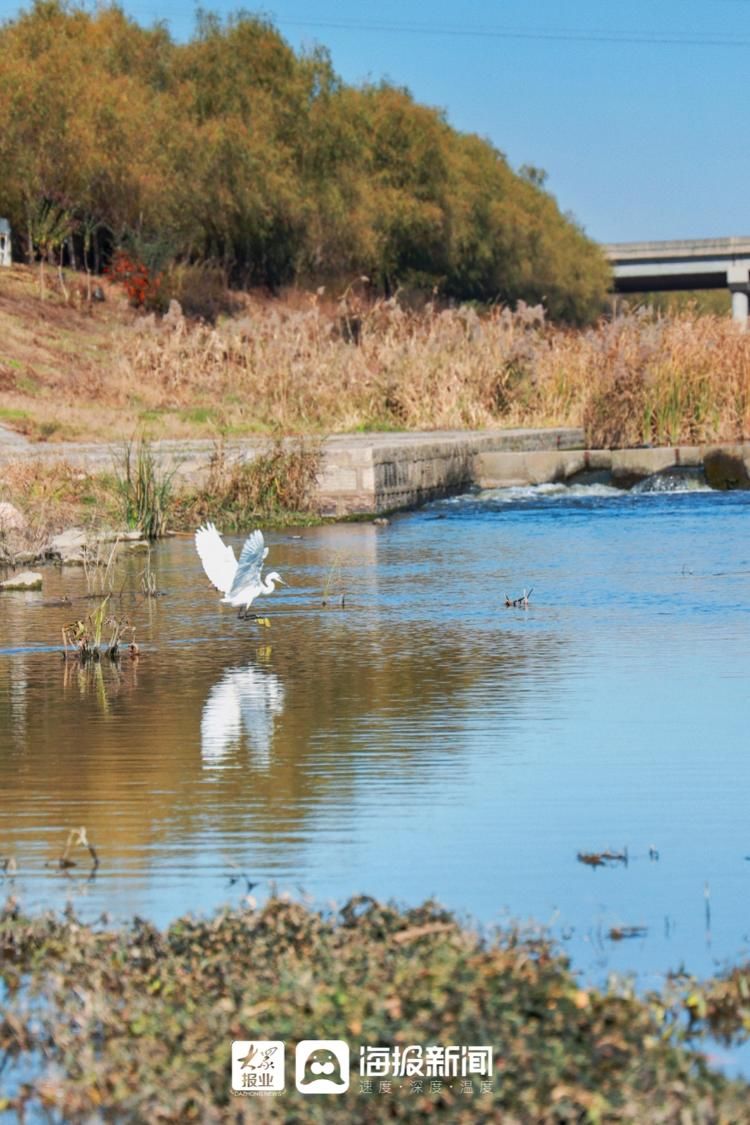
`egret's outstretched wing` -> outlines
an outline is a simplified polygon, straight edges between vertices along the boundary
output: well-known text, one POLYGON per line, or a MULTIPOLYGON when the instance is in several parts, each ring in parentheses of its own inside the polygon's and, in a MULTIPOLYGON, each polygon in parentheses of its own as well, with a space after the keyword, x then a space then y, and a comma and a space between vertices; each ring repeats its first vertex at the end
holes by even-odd
POLYGON ((235 595, 248 587, 260 585, 262 564, 268 553, 268 548, 264 548, 264 539, 261 530, 255 530, 248 537, 242 549, 233 582, 231 588, 228 592, 229 596, 235 595))
POLYGON ((200 527, 195 534, 195 544, 205 572, 212 584, 223 593, 227 594, 232 586, 237 570, 237 562, 232 547, 225 544, 216 528, 212 523, 208 522, 205 526, 200 527))

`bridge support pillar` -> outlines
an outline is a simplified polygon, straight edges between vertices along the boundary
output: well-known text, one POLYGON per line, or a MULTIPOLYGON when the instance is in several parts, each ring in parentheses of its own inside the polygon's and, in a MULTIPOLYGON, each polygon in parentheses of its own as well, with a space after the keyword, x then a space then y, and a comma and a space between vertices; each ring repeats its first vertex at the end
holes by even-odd
POLYGON ((738 286, 730 286, 732 297, 732 311, 733 319, 740 324, 744 331, 747 327, 747 322, 750 311, 750 302, 749 289, 748 285, 738 286))
POLYGON ((732 296, 732 309, 733 319, 740 324, 742 330, 746 330, 749 310, 750 274, 747 260, 740 262, 734 262, 727 267, 727 284, 732 296))

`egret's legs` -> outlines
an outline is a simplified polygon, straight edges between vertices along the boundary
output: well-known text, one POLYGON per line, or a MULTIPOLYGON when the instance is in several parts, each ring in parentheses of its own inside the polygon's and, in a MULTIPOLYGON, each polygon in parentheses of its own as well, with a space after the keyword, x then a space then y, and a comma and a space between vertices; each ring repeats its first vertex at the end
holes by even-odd
POLYGON ((249 607, 241 607, 238 613, 237 618, 239 620, 258 620, 258 614, 249 612, 249 607))

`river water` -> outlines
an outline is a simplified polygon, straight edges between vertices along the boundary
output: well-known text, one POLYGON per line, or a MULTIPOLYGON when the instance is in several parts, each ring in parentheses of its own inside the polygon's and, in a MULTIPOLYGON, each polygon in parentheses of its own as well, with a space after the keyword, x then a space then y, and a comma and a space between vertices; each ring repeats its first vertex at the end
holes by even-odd
POLYGON ((155 547, 150 561, 164 596, 150 600, 139 592, 144 556, 130 552, 116 567, 110 608, 135 624, 141 658, 83 668, 61 658, 61 626, 90 611, 83 571, 46 569, 44 593, 4 595, 0 609, 0 856, 14 855, 18 873, 0 884, 29 910, 73 904, 83 918, 147 916, 162 924, 187 911, 206 913, 251 891, 260 900, 273 888, 325 905, 359 892, 412 904, 433 895, 464 917, 488 926, 511 919, 547 926, 588 976, 633 971, 647 985, 679 966, 707 975, 750 948, 750 533, 750 494, 701 491, 622 493, 602 487, 548 487, 467 495, 395 518, 386 527, 359 523, 268 534, 269 561, 291 584, 262 603, 271 627, 239 621, 207 584, 190 538, 175 538, 155 547), (70 828, 84 825, 101 861, 92 879, 86 850, 75 849, 76 867, 64 874, 49 866, 62 852, 70 828), (627 852, 627 861, 591 868, 577 853, 627 852), (527 609, 504 605, 531 587, 527 609), (617 941, 618 929, 644 927, 639 936, 617 941), (73 605, 47 604, 66 595, 73 605))

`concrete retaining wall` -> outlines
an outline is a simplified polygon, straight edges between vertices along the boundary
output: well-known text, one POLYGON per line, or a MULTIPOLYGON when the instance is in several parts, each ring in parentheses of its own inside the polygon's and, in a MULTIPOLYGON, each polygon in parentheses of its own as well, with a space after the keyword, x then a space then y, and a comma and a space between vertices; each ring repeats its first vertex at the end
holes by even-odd
MULTIPOLYGON (((340 515, 374 513, 410 507, 473 485, 476 475, 476 459, 480 454, 496 451, 517 452, 577 447, 583 445, 583 431, 563 427, 548 429, 521 429, 416 433, 335 435, 320 442, 321 461, 318 482, 318 503, 323 514, 340 515)), ((47 444, 0 440, 0 475, 3 461, 27 458, 47 465, 63 460, 89 473, 111 471, 122 464, 124 444, 65 443, 47 444)), ((205 478, 217 447, 215 441, 154 441, 150 448, 160 468, 173 470, 176 487, 195 485, 205 478)), ((257 438, 223 442, 222 450, 227 463, 250 461, 270 446, 268 440, 257 438)))
MULTIPOLYGON (((477 485, 487 488, 571 480, 582 474, 597 472, 624 488, 650 475, 677 467, 704 467, 709 484, 718 488, 750 488, 750 445, 694 446, 614 450, 584 450, 582 430, 569 428, 338 435, 322 440, 317 500, 322 513, 332 515, 376 513, 409 507, 477 485)), ((3 462, 22 458, 50 464, 63 459, 87 472, 111 471, 122 460, 124 445, 64 443, 42 444, 2 439, 0 434, 0 478, 3 462)), ((160 467, 174 470, 176 487, 199 483, 206 475, 217 444, 207 441, 157 441, 150 446, 160 467)), ((225 442, 222 449, 228 462, 248 462, 270 446, 267 440, 260 438, 225 442)))

